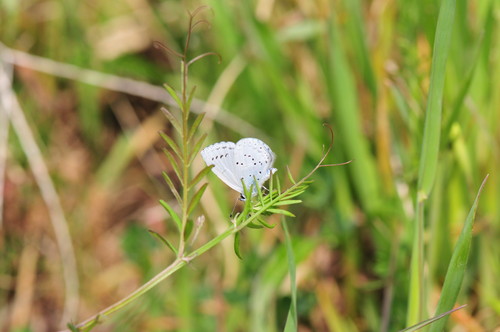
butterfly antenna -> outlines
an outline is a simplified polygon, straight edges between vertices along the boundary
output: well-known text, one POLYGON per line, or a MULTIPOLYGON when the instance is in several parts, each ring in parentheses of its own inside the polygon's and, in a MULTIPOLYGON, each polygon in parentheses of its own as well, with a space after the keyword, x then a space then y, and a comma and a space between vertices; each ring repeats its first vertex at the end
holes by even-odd
POLYGON ((232 212, 231 212, 230 216, 231 220, 235 214, 234 215, 236 207, 238 200, 239 199, 235 200, 235 202, 233 206, 232 212))

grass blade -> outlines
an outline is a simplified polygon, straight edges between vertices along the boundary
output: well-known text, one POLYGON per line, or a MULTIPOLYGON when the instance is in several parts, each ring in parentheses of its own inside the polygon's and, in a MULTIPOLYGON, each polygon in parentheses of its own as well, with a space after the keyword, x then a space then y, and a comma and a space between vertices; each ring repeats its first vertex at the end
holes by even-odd
POLYGON ((290 332, 297 331, 298 324, 297 309, 297 295, 296 274, 296 270, 295 259, 291 239, 286 221, 283 216, 281 223, 284 231, 285 238, 285 242, 290 280, 291 301, 290 306, 284 330, 286 332, 290 332))
POLYGON ((411 261, 409 303, 407 315, 407 325, 413 325, 421 320, 424 315, 424 288, 423 273, 424 255, 423 251, 424 215, 424 203, 431 190, 437 171, 437 165, 440 142, 442 115, 442 104, 445 74, 447 59, 449 51, 455 11, 455 0, 444 0, 441 5, 435 35, 430 82, 425 119, 422 148, 420 156, 420 160, 416 202, 416 218, 414 224, 413 245, 411 261))
MULTIPOLYGON (((488 174, 483 181, 479 189, 473 204, 466 219, 464 226, 455 247, 446 275, 442 291, 435 314, 443 313, 452 309, 458 296, 462 283, 467 265, 472 239, 472 230, 477 209, 480 195, 488 178, 488 174)), ((438 332, 444 330, 447 319, 447 317, 431 325, 429 332, 438 332)))
POLYGON ((446 66, 450 45, 454 19, 455 9, 455 0, 445 0, 442 3, 437 24, 433 52, 431 73, 430 76, 430 84, 427 103, 424 129, 422 149, 420 157, 420 161, 418 187, 418 200, 424 199, 429 194, 433 184, 436 172, 441 131, 442 109, 442 104, 446 66))

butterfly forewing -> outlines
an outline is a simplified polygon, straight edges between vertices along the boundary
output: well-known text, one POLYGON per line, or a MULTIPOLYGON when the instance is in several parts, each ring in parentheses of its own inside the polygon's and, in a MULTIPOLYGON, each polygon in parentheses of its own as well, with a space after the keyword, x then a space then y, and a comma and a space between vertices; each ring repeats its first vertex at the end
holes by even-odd
POLYGON ((209 146, 202 150, 201 153, 202 157, 207 165, 214 165, 212 170, 226 185, 239 192, 243 192, 242 188, 241 181, 236 178, 235 173, 235 166, 234 157, 235 143, 231 142, 220 142, 209 146))
POLYGON ((255 194, 257 190, 257 186, 260 188, 263 184, 271 175, 276 170, 272 167, 275 157, 275 156, 271 149, 265 143, 258 139, 252 138, 246 138, 237 142, 234 151, 234 158, 236 174, 235 174, 239 181, 243 180, 247 189, 250 189, 251 185, 257 181, 256 186, 253 187, 253 194, 255 194))

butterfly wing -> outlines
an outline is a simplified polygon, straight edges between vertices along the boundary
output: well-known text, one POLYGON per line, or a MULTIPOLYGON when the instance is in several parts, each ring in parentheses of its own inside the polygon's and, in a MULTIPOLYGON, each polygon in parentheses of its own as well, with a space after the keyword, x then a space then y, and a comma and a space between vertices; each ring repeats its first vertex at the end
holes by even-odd
POLYGON ((272 168, 275 158, 275 156, 270 147, 260 140, 255 138, 244 138, 237 142, 234 151, 235 174, 238 181, 243 181, 247 189, 257 181, 256 185, 254 186, 252 194, 256 194, 257 190, 256 186, 261 187, 266 180, 277 170, 272 168))
POLYGON ((241 181, 236 177, 234 157, 235 143, 231 142, 219 142, 205 148, 200 152, 203 159, 208 166, 213 165, 212 171, 227 185, 233 189, 241 193, 243 192, 241 181))

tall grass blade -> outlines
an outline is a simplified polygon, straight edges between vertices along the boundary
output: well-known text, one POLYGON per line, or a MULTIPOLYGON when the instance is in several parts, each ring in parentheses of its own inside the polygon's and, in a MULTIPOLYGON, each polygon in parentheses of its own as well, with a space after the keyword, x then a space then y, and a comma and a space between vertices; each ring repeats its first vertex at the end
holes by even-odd
POLYGON ((424 212, 424 202, 431 190, 437 171, 437 165, 440 142, 442 111, 442 103, 446 65, 453 26, 455 9, 455 0, 444 0, 441 5, 435 35, 430 82, 425 119, 422 150, 420 156, 419 174, 417 186, 416 209, 416 215, 414 225, 413 243, 410 276, 409 305, 407 315, 407 325, 413 325, 422 319, 424 315, 424 289, 423 274, 424 256, 423 252, 424 212))
POLYGON ((291 239, 286 221, 284 217, 281 220, 281 224, 283 228, 285 237, 285 243, 287 256, 287 260, 290 279, 291 302, 284 330, 286 332, 292 332, 297 331, 298 326, 297 307, 297 295, 296 274, 296 270, 295 259, 291 239))
POLYGON ((433 51, 432 64, 428 97, 426 111, 422 149, 420 156, 420 160, 418 186, 418 201, 425 199, 429 194, 435 178, 437 166, 440 142, 442 111, 442 105, 446 65, 449 52, 455 12, 455 0, 444 0, 442 3, 436 28, 435 39, 433 51))
MULTIPOLYGON (((458 296, 466 270, 472 239, 472 230, 480 196, 488 177, 488 174, 483 181, 479 189, 473 204, 466 219, 464 226, 457 242, 451 258, 445 278, 442 291, 436 311, 436 314, 442 313, 452 309, 458 296)), ((444 330, 448 319, 446 318, 439 321, 431 325, 429 332, 438 332, 444 330)))
POLYGON ((355 183, 355 189, 359 196, 362 204, 368 212, 373 211, 377 204, 379 185, 373 158, 369 151, 368 140, 364 135, 361 128, 360 107, 358 103, 359 98, 356 88, 355 80, 345 54, 344 44, 339 35, 339 25, 336 21, 334 13, 328 23, 329 40, 328 79, 328 86, 332 101, 338 111, 333 115, 337 125, 336 130, 344 140, 345 144, 345 151, 349 151, 347 158, 357 160, 349 169, 352 173, 352 177, 355 183))

